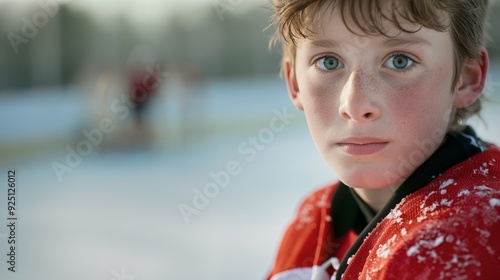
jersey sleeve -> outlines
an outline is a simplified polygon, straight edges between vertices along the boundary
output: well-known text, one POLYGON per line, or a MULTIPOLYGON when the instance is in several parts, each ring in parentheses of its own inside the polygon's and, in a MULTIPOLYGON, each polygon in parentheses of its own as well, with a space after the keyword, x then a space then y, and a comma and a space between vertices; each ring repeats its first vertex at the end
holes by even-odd
POLYGON ((313 267, 323 264, 328 258, 335 245, 332 241, 331 232, 330 202, 334 190, 336 186, 327 186, 319 189, 308 195, 300 205, 296 214, 283 235, 273 267, 266 280, 283 280, 288 279, 303 280, 310 279, 313 272, 313 267))
MULTIPOLYGON (((434 228, 447 225, 436 225, 431 228, 425 228, 404 242, 391 256, 391 260, 387 261, 384 265, 379 267, 380 271, 375 279, 470 279, 497 279, 500 265, 500 247, 496 238, 500 233, 497 227, 490 230, 478 228, 467 230, 458 225, 453 231, 443 232, 434 228), (487 241, 489 236, 493 236, 491 240, 487 241)), ((378 269, 376 266, 370 269, 378 269)))
POLYGON ((460 194, 452 197, 455 199, 446 199, 436 200, 412 219, 399 227, 392 226, 395 230, 386 232, 373 247, 367 258, 371 260, 364 268, 361 274, 363 279, 498 279, 498 270, 500 266, 500 205, 500 193, 485 186, 479 186, 470 191, 460 193, 469 197, 461 200, 460 194))

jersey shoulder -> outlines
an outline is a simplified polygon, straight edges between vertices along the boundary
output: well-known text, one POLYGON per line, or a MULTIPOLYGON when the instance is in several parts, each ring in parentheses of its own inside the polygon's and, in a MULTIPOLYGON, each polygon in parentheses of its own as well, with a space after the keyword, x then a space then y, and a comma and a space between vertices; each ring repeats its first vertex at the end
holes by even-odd
POLYGON ((456 279, 494 279, 497 269, 500 265, 500 239, 496 238, 500 233, 500 154, 496 148, 482 153, 455 166, 434 180, 427 186, 403 199, 380 224, 380 231, 374 230, 376 237, 372 245, 369 257, 372 261, 364 266, 362 275, 374 279, 456 279))
POLYGON ((292 220, 287 227, 282 237, 273 268, 267 279, 284 279, 284 275, 292 274, 296 276, 301 274, 308 275, 312 272, 312 267, 320 263, 324 262, 328 255, 323 251, 328 250, 328 244, 331 239, 331 231, 330 205, 332 196, 339 183, 336 183, 316 189, 306 196, 300 204, 296 213, 292 220))

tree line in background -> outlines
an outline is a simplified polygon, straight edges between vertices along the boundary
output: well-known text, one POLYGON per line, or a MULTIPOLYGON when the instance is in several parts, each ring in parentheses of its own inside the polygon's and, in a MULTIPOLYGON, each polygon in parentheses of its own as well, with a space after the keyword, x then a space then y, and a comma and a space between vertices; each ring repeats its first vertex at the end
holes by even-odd
MULTIPOLYGON (((132 23, 124 16, 105 21, 96 20, 91 14, 75 9, 67 5, 61 5, 52 15, 48 9, 45 22, 39 6, 19 17, 10 15, 8 9, 0 9, 0 78, 0 89, 62 85, 72 84, 84 64, 92 60, 104 66, 111 64, 126 68, 126 63, 135 55, 134 50, 140 49, 158 61, 168 65, 170 69, 193 69, 209 77, 248 76, 255 75, 276 75, 279 69, 280 51, 276 49, 270 51, 268 46, 271 30, 263 31, 269 22, 271 11, 262 7, 256 7, 242 11, 225 12, 222 18, 212 6, 176 13, 155 26, 141 26, 132 23)), ((491 57, 500 59, 500 16, 500 5, 494 4, 491 11, 489 33, 492 40, 488 47, 491 57)))

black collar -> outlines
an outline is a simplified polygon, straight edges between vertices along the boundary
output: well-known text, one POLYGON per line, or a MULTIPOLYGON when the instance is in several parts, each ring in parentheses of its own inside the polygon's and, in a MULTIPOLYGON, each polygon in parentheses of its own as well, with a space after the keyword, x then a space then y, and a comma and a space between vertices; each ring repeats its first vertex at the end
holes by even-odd
POLYGON ((462 132, 453 132, 447 134, 443 143, 432 155, 407 178, 384 207, 372 218, 370 218, 370 208, 357 196, 353 190, 341 182, 337 188, 332 198, 331 210, 333 233, 335 238, 341 237, 351 229, 358 233, 358 238, 348 251, 344 257, 337 272, 337 279, 339 279, 344 272, 347 266, 347 259, 356 253, 366 237, 375 227, 403 198, 425 186, 431 181, 453 166, 463 161, 484 150, 489 145, 477 137, 475 132, 471 127, 467 126, 462 132))
POLYGON ((335 237, 340 237, 347 233, 351 228, 359 235, 368 224, 374 217, 376 213, 356 194, 354 190, 343 183, 341 181, 333 196, 331 206, 332 223, 333 227, 333 233, 335 237))

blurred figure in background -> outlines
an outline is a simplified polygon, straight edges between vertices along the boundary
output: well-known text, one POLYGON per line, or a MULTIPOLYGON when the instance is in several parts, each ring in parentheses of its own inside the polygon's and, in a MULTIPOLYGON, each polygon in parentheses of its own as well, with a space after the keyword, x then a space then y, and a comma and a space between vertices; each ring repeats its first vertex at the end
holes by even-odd
MULTIPOLYGON (((162 72, 164 67, 157 59, 153 59, 149 50, 143 47, 139 48, 135 47, 130 54, 128 61, 123 63, 118 59, 101 58, 101 56, 91 57, 80 68, 77 78, 77 84, 87 100, 87 117, 82 124, 82 128, 88 131, 98 129, 103 120, 109 123, 110 131, 102 133, 102 140, 96 145, 98 150, 103 151, 117 150, 122 151, 132 151, 138 149, 148 149, 152 147, 154 135, 149 114, 154 100, 158 97, 158 93, 165 80, 166 73, 162 72)), ((79 129, 77 142, 87 135, 81 134, 79 129)))
POLYGON ((129 90, 129 99, 132 106, 132 120, 133 124, 129 140, 130 140, 129 145, 134 148, 147 148, 151 147, 154 135, 152 130, 146 120, 145 115, 150 108, 153 100, 156 96, 160 85, 161 72, 163 67, 157 62, 155 64, 149 65, 143 62, 134 62, 129 68, 127 75, 129 90))

